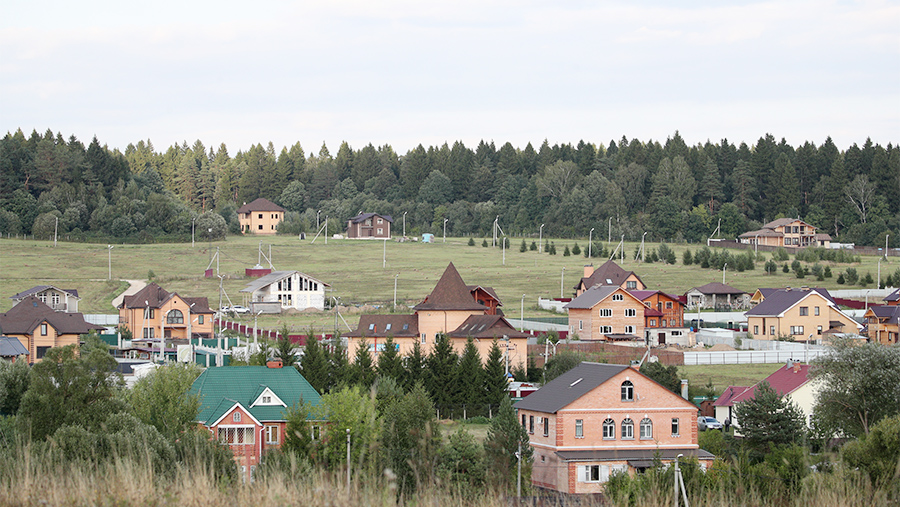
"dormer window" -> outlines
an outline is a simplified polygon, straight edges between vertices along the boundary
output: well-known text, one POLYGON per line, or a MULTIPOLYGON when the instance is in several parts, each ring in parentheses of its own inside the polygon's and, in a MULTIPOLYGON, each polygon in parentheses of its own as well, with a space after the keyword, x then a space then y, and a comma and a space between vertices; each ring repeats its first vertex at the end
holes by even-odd
POLYGON ((625 402, 629 402, 634 401, 634 387, 631 381, 625 380, 621 385, 621 401, 625 402))
POLYGON ((386 332, 387 331, 391 330, 392 326, 392 324, 391 323, 387 323, 385 327, 386 332))
POLYGON ((410 324, 406 323, 404 324, 402 329, 404 330, 408 330, 409 325, 410 324))
POLYGON ((613 294, 612 297, 612 301, 622 301, 624 300, 624 296, 621 294, 613 294))
POLYGON ((371 323, 368 328, 369 331, 373 331, 375 326, 375 324, 373 323, 371 323))

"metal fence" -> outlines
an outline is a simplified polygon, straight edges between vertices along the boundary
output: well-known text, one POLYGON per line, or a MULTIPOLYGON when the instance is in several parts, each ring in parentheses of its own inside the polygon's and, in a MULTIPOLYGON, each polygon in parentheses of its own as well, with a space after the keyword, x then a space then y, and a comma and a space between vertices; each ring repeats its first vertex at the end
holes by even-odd
POLYGON ((776 351, 723 351, 683 352, 684 365, 714 365, 737 364, 767 364, 782 363, 792 359, 806 362, 827 354, 825 350, 808 350, 776 351))

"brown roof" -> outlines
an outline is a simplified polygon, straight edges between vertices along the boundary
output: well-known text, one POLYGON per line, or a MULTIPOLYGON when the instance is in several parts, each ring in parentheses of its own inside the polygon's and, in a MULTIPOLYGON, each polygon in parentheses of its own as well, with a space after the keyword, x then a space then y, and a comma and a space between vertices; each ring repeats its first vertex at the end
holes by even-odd
POLYGON ((496 315, 472 315, 465 320, 458 328, 447 334, 452 337, 465 338, 492 339, 506 336, 510 338, 526 338, 530 336, 529 334, 516 330, 504 317, 496 315))
POLYGON ((246 213, 258 211, 275 211, 284 212, 284 209, 276 204, 264 198, 258 198, 247 205, 246 203, 237 210, 237 213, 246 213))
POLYGON ((451 262, 429 296, 421 303, 413 308, 417 311, 426 310, 461 310, 484 311, 486 307, 476 302, 473 298, 471 293, 459 274, 452 262, 451 262))
POLYGON ((348 333, 344 333, 343 336, 348 337, 385 338, 389 336, 398 337, 413 337, 418 336, 418 325, 416 315, 361 315, 357 329, 348 333))
POLYGON ((31 335, 41 322, 46 322, 54 328, 60 334, 83 334, 88 333, 93 329, 101 330, 104 328, 86 322, 81 313, 56 312, 37 298, 33 296, 28 296, 7 312, 0 315, 0 326, 5 333, 12 334, 31 335))
MULTIPOLYGON (((132 296, 125 296, 119 308, 161 308, 164 303, 178 294, 176 293, 171 293, 162 288, 157 283, 150 283, 132 296)), ((206 314, 215 313, 210 309, 207 297, 187 297, 179 296, 190 308, 191 314, 206 314)))
MULTIPOLYGON (((583 284, 584 290, 597 285, 611 285, 620 286, 625 282, 627 278, 633 274, 640 280, 640 278, 632 271, 626 271, 615 263, 611 258, 600 266, 588 277, 584 277, 580 280, 580 284, 583 284)), ((581 286, 574 287, 577 289, 581 286)))
POLYGON ((694 288, 703 294, 746 294, 745 292, 722 283, 716 282, 712 282, 705 285, 694 288))

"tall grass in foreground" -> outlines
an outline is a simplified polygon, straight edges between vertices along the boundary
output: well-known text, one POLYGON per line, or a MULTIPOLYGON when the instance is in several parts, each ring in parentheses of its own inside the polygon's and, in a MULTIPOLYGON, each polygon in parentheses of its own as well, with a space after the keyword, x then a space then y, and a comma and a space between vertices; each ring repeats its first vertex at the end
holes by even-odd
MULTIPOLYGON (((140 452, 118 457, 103 465, 69 460, 51 446, 42 449, 26 444, 0 451, 0 506, 56 505, 181 505, 194 506, 217 505, 392 506, 400 505, 453 507, 458 506, 506 506, 515 504, 500 492, 487 490, 474 495, 461 495, 440 484, 420 485, 416 494, 398 498, 395 484, 390 473, 353 478, 348 493, 345 474, 300 467, 301 473, 289 471, 268 473, 265 477, 250 483, 224 478, 199 458, 192 463, 178 463, 172 473, 155 473, 149 455, 141 457, 140 452)), ((889 501, 883 492, 872 489, 867 479, 854 471, 837 469, 827 473, 812 474, 804 480, 798 494, 766 502, 750 482, 736 476, 723 488, 692 496, 691 506, 758 506, 765 505, 842 507, 888 505, 889 501)), ((649 487, 626 491, 611 501, 596 497, 587 497, 578 502, 568 499, 565 505, 624 505, 668 507, 672 505, 672 485, 659 480, 649 487)), ((542 505, 555 505, 553 497, 543 499, 542 505)))

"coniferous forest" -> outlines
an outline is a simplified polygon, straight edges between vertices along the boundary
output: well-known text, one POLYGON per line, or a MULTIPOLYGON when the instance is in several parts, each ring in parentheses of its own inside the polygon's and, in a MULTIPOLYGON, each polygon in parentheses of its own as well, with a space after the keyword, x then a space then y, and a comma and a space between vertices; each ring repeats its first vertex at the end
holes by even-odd
POLYGON ((473 147, 458 143, 416 148, 399 155, 390 145, 353 147, 344 141, 334 153, 325 145, 308 152, 299 142, 278 152, 271 142, 233 153, 223 144, 213 149, 199 141, 158 149, 148 140, 128 145, 124 152, 106 147, 96 136, 87 146, 75 137, 52 132, 24 134, 21 129, 0 139, 0 232, 9 235, 60 236, 75 241, 161 242, 186 240, 194 224, 204 239, 239 232, 236 211, 242 204, 263 196, 289 211, 278 232, 294 234, 315 229, 317 221, 328 217, 330 231, 342 231, 347 220, 361 211, 405 217, 408 234, 440 231, 446 217, 448 235, 489 236, 495 217, 508 235, 532 235, 545 223, 545 233, 557 237, 586 236, 590 228, 634 240, 646 232, 648 240, 701 242, 721 224, 721 237, 732 238, 779 217, 799 217, 840 242, 882 246, 888 234, 891 248, 900 246, 900 146, 867 142, 838 148, 831 139, 794 146, 767 133, 751 145, 724 140, 688 146, 677 131, 664 142, 623 138, 606 143, 548 144, 516 146, 483 140, 473 147))

